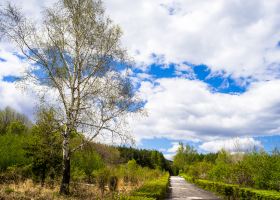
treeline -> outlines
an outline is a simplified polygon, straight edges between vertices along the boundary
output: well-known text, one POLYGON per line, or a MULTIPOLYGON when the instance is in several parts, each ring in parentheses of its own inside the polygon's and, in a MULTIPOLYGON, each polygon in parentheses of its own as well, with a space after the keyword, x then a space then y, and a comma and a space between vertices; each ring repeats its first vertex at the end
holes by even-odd
POLYGON ((0 134, 11 133, 20 134, 26 132, 29 126, 31 126, 31 123, 29 119, 24 115, 17 112, 13 109, 9 107, 7 107, 3 110, 0 110, 0 134))
POLYGON ((118 147, 119 153, 120 151, 120 156, 122 160, 122 162, 127 162, 130 160, 134 159, 137 163, 138 164, 143 167, 148 167, 152 169, 159 169, 167 171, 171 171, 171 165, 172 163, 164 158, 163 154, 160 152, 155 150, 137 149, 131 147, 127 147, 121 146, 123 147, 118 147))
POLYGON ((223 150, 215 154, 207 154, 203 155, 198 153, 192 146, 181 144, 174 158, 174 166, 182 173, 184 173, 195 179, 202 179, 231 184, 236 184, 240 186, 256 188, 256 189, 275 190, 280 191, 280 153, 276 148, 272 153, 268 153, 263 150, 256 150, 249 152, 230 153, 223 150))

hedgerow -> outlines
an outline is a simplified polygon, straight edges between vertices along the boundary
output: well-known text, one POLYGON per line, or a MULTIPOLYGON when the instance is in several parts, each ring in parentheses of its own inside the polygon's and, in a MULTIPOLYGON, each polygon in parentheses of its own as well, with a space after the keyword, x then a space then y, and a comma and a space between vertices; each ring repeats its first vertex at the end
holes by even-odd
POLYGON ((252 199, 257 200, 280 200, 280 192, 275 191, 271 190, 260 190, 249 188, 244 188, 237 185, 221 183, 222 182, 216 182, 207 180, 195 179, 186 175, 182 174, 181 175, 186 181, 191 182, 195 184, 201 188, 214 192, 228 198, 229 199, 252 200, 252 199))
POLYGON ((150 200, 160 200, 165 198, 168 189, 169 181, 169 173, 165 173, 163 176, 158 179, 149 181, 145 183, 139 188, 132 192, 130 197, 123 198, 126 200, 150 200))

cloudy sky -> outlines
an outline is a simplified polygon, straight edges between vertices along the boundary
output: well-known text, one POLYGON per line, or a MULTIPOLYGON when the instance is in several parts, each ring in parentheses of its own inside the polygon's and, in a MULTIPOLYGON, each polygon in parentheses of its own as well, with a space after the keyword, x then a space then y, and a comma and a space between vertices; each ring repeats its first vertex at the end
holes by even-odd
MULTIPOLYGON (((198 148, 200 152, 215 152, 222 148, 226 148, 230 151, 247 150, 256 147, 263 147, 269 152, 280 143, 280 67, 280 0, 269 1, 265 0, 166 0, 104 0, 106 12, 116 23, 120 25, 124 33, 122 40, 123 46, 127 48, 129 53, 135 60, 135 67, 130 71, 134 81, 137 86, 139 95, 146 101, 145 107, 149 116, 135 120, 131 120, 131 126, 139 147, 156 149, 160 150, 169 158, 173 155, 180 141, 190 144, 198 148)), ((3 41, 0 45, 0 108, 10 105, 19 111, 31 115, 34 104, 33 97, 20 93, 11 80, 13 76, 19 76, 27 65, 19 57, 15 49, 3 41)), ((35 0, 12 0, 22 7, 24 12, 34 19, 40 19, 40 13, 43 7, 51 5, 54 0, 39 1, 35 0)))

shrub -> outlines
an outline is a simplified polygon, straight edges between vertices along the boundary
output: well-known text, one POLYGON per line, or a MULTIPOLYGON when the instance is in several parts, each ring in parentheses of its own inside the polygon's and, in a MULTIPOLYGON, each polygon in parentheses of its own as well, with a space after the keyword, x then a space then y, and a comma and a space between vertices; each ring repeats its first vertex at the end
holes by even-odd
POLYGON ((25 158, 25 152, 22 147, 26 142, 29 138, 23 135, 10 134, 0 135, 0 153, 1 157, 0 162, 0 171, 6 171, 8 167, 15 166, 19 166, 27 165, 30 163, 30 159, 25 158))
POLYGON ((115 192, 117 190, 118 178, 117 176, 110 176, 109 179, 109 189, 111 192, 115 192))
POLYGON ((109 178, 108 182, 108 186, 111 193, 111 199, 114 199, 114 194, 117 189, 118 181, 118 177, 113 175, 112 174, 109 178))
POLYGON ((104 169, 100 169, 96 172, 95 176, 96 174, 96 180, 99 190, 100 188, 101 193, 101 197, 103 198, 105 190, 105 188, 108 182, 108 179, 110 172, 107 168, 102 168, 104 169))

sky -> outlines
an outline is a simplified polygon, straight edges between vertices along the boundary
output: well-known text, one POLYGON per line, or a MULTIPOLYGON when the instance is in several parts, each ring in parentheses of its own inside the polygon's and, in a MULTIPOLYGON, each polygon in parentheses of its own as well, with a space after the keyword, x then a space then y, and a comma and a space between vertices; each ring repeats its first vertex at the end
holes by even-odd
MULTIPOLYGON (((237 150, 244 151, 257 147, 270 151, 275 147, 279 147, 280 141, 280 14, 280 0, 269 1, 265 0, 214 0, 210 1, 204 0, 104 0, 106 12, 123 30, 122 44, 127 49, 130 56, 134 58, 135 64, 129 73, 138 89, 137 93, 146 102, 144 106, 148 116, 130 120, 131 131, 139 148, 156 149, 163 152, 166 157, 171 159, 175 152, 180 141, 192 145, 197 148, 199 152, 216 152, 223 148, 233 152, 237 150)), ((0 108, 11 106, 29 116, 33 114, 35 101, 31 94, 22 93, 12 78, 20 75, 28 65, 9 43, 1 42, 0 47, 0 108)), ((22 7, 23 12, 35 20, 40 19, 42 8, 51 5, 55 0, 38 1, 34 0, 11 0, 22 7)))

